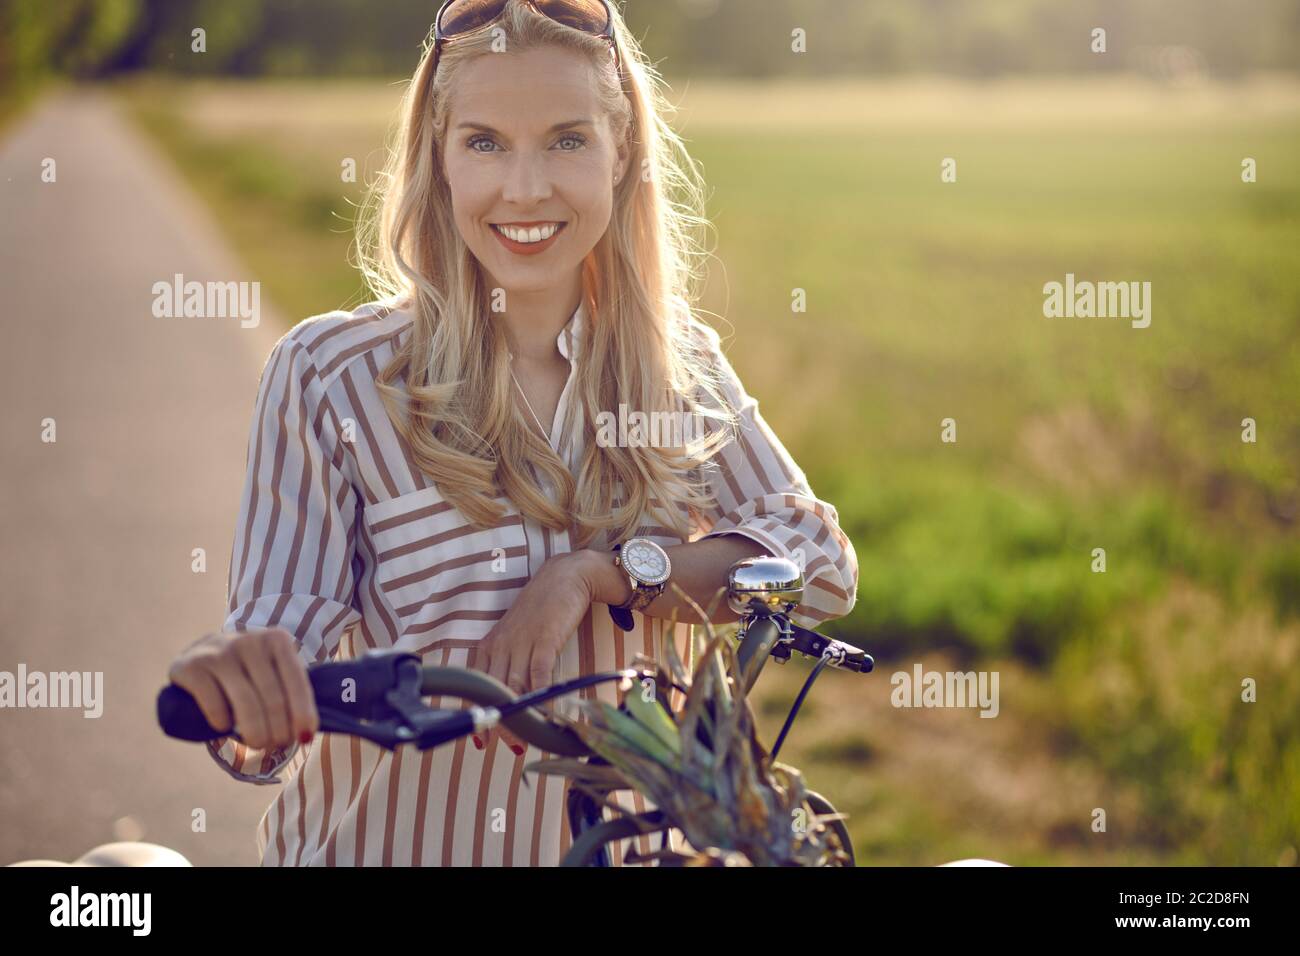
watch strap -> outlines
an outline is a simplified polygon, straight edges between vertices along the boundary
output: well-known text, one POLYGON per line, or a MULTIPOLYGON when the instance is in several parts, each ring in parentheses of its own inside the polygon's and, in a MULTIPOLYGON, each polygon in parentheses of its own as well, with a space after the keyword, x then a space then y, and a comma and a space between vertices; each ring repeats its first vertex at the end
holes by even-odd
POLYGON ((616 625, 624 632, 631 632, 634 628, 634 617, 632 611, 628 609, 616 606, 609 606, 609 610, 611 617, 616 625))

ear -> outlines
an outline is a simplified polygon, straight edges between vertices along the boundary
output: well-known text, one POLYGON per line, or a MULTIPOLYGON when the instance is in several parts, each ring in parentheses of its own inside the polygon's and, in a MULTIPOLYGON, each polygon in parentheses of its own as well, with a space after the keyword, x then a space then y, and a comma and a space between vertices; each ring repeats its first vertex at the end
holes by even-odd
POLYGON ((447 172, 445 160, 445 152, 442 141, 435 132, 432 147, 432 156, 433 162, 437 170, 444 182, 447 182, 447 172))
POLYGON ((631 149, 629 144, 625 138, 619 145, 617 155, 617 160, 615 166, 615 171, 617 178, 617 182, 622 183, 627 177, 629 164, 631 156, 631 149))
POLYGON ((627 178, 629 165, 631 158, 631 128, 630 123, 623 136, 617 141, 616 158, 614 166, 614 173, 620 183, 627 178))

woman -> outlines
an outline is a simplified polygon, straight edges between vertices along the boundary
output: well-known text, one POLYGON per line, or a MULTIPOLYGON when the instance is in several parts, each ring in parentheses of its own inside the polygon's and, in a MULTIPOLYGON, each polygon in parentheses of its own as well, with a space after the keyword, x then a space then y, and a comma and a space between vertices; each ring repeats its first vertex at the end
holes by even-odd
MULTIPOLYGON (((223 629, 187 649, 172 666, 171 680, 192 692, 212 725, 239 731, 208 746, 219 764, 242 780, 287 783, 260 823, 256 838, 263 865, 557 865, 569 844, 562 777, 522 774, 523 765, 546 756, 504 731, 422 753, 329 734, 311 740, 319 722, 304 673, 309 663, 387 648, 419 653, 427 663, 481 669, 520 692, 586 673, 623 667, 669 638, 686 648, 691 609, 651 573, 636 581, 615 563, 617 545, 647 556, 705 608, 735 561, 751 555, 782 554, 803 564, 808 585, 797 618, 809 627, 849 612, 856 596, 857 560, 830 504, 818 500, 721 353, 718 335, 690 315, 700 184, 668 124, 656 79, 612 6, 597 1, 461 0, 445 5, 403 104, 404 125, 374 200, 379 213, 363 233, 363 264, 381 299, 350 312, 314 316, 297 325, 274 348, 261 377, 230 571, 230 610, 223 629), (706 425, 665 434, 610 426, 630 409, 706 425)), ((592 693, 614 703, 617 689, 607 683, 592 693)), ((649 808, 639 795, 624 794, 636 812, 649 808)), ((736 620, 724 604, 713 620, 736 620)))

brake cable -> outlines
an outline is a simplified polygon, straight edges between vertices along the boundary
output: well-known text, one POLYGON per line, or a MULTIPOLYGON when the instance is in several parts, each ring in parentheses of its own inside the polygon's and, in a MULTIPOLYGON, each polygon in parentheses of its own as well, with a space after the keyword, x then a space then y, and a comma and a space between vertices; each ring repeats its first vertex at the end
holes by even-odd
MULTIPOLYGON (((370 706, 369 720, 359 720, 332 707, 320 706, 322 728, 355 734, 391 749, 399 743, 414 742, 423 750, 475 730, 486 729, 515 714, 557 697, 605 682, 642 679, 653 673, 635 668, 585 675, 517 697, 506 703, 485 707, 476 705, 462 710, 432 710, 424 704, 421 684, 423 669, 414 655, 394 655, 388 662, 395 672, 393 684, 370 706)), ((670 681, 672 688, 686 692, 674 681, 670 681)))
POLYGON ((838 653, 832 649, 836 646, 834 642, 828 644, 823 653, 806 680, 789 713, 770 753, 771 759, 775 759, 794 721, 803 702, 810 690, 814 682, 826 666, 836 661, 843 656, 842 650, 838 653))

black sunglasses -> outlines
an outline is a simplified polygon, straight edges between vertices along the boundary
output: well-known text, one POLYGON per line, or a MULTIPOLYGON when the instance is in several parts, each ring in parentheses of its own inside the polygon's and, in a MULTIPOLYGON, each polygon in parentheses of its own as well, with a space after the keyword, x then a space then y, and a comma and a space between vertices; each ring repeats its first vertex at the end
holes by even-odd
MULTIPOLYGON (((528 4, 536 11, 566 26, 609 41, 617 70, 621 67, 620 56, 613 35, 613 16, 608 0, 517 0, 528 4)), ((502 15, 509 0, 445 0, 438 12, 435 22, 435 43, 433 69, 436 70, 438 58, 443 41, 476 32, 490 25, 502 15)))

